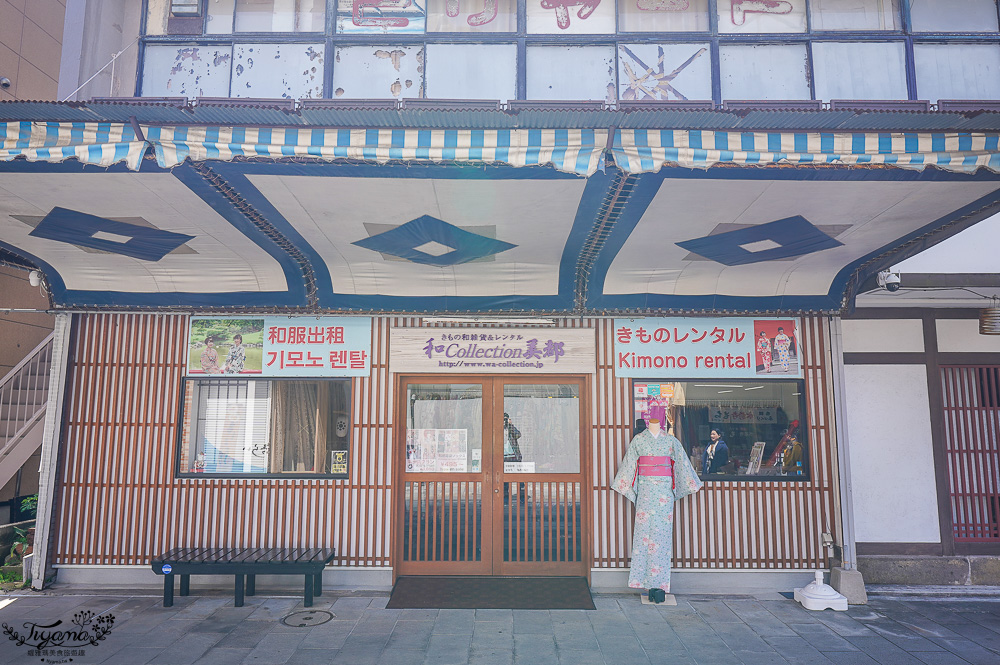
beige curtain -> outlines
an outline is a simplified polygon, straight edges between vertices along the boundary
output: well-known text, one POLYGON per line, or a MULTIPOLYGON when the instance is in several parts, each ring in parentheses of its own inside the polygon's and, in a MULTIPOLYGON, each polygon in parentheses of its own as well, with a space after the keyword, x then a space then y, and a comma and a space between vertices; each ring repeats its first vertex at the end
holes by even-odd
POLYGON ((272 424, 270 473, 304 472, 313 471, 317 433, 318 385, 313 382, 285 381, 276 381, 273 386, 272 401, 272 424))

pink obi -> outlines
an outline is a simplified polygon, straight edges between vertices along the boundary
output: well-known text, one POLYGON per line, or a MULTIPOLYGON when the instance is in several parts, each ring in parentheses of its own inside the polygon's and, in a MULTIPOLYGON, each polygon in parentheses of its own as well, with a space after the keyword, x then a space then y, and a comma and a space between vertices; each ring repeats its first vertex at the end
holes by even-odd
POLYGON ((674 461, 667 456, 639 456, 637 464, 636 473, 633 479, 633 486, 638 476, 650 476, 673 477, 673 467, 674 461))

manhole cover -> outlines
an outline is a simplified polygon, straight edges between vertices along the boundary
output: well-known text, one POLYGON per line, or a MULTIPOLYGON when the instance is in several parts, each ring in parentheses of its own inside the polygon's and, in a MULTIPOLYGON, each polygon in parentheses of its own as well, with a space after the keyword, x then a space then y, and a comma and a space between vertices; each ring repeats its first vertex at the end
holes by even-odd
POLYGON ((281 620, 284 625, 295 627, 306 627, 319 625, 327 622, 334 618, 333 614, 329 612, 321 610, 309 610, 292 613, 281 620))

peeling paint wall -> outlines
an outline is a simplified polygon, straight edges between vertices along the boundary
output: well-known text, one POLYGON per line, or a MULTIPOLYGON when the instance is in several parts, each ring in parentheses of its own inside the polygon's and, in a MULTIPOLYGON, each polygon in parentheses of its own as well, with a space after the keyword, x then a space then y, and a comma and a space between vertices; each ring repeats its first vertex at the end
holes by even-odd
POLYGON ((320 98, 323 94, 324 44, 236 44, 233 51, 232 97, 243 97, 299 99, 306 98, 320 98))
POLYGON ((710 45, 706 43, 688 44, 632 44, 619 46, 619 97, 623 100, 651 101, 660 100, 710 100, 712 96, 711 79, 711 62, 710 45))
POLYGON ((228 46, 171 46, 151 45, 146 48, 143 75, 142 95, 148 96, 229 97, 232 48, 228 46))
MULTIPOLYGON (((1000 43, 995 0, 637 0, 525 0, 526 51, 517 48, 518 0, 204 0, 207 15, 204 32, 216 45, 198 45, 197 20, 180 25, 167 19, 171 0, 146 0, 148 34, 142 95, 225 96, 271 98, 450 98, 511 100, 520 89, 528 100, 671 100, 880 99, 1000 99, 1000 43), (912 31, 903 34, 901 4, 913 12, 912 31), (712 87, 713 64, 721 74, 721 86, 712 87), (819 38, 805 33, 807 29, 825 31, 819 38), (916 72, 916 89, 908 78, 908 71, 916 72), (748 36, 736 42, 729 38, 734 34, 748 36)), ((76 0, 89 6, 129 4, 124 0, 76 0)), ((101 74, 84 93, 105 95, 101 74)), ((131 94, 124 83, 114 87, 121 94, 131 94)))
POLYGON ((526 55, 526 66, 527 98, 538 100, 614 100, 617 92, 614 49, 610 46, 591 47, 528 47, 526 55))
POLYGON ((387 98, 418 98, 424 96, 424 62, 423 49, 418 46, 353 46, 336 49, 333 76, 333 97, 378 99, 387 98))

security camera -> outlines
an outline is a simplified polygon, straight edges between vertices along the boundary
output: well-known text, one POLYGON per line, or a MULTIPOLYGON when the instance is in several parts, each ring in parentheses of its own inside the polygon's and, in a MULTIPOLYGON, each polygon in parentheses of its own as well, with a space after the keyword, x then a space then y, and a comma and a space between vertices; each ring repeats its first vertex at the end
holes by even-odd
POLYGON ((0 88, 7 89, 11 87, 12 83, 10 79, 6 77, 0 77, 0 88))
POLYGON ((897 273, 893 273, 887 270, 879 272, 877 279, 878 285, 881 289, 890 292, 896 292, 900 289, 901 283, 900 275, 897 273))

